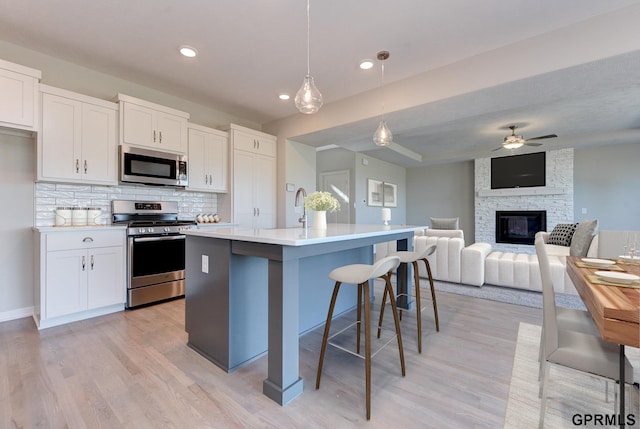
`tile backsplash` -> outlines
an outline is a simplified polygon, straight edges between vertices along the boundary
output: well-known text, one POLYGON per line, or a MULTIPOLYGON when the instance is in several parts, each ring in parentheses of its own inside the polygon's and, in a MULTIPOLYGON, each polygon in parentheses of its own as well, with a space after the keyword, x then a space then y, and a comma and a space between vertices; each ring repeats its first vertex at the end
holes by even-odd
POLYGON ((111 207, 111 200, 166 201, 178 201, 179 219, 195 220, 197 213, 217 213, 217 194, 213 193, 189 191, 168 187, 158 187, 139 185, 101 186, 94 185, 47 183, 37 182, 35 186, 35 214, 34 225, 39 227, 53 226, 55 222, 55 208, 60 207, 96 207, 102 210, 102 223, 110 223, 112 218, 111 207))

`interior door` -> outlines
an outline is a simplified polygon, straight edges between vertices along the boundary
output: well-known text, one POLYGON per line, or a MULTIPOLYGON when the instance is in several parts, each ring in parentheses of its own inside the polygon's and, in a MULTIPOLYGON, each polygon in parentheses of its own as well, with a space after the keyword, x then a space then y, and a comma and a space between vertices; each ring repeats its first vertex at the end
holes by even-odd
POLYGON ((350 210, 352 203, 350 196, 350 189, 349 170, 342 170, 344 171, 326 172, 321 174, 321 190, 330 192, 340 202, 340 210, 333 213, 327 213, 327 223, 351 223, 351 210, 350 210))

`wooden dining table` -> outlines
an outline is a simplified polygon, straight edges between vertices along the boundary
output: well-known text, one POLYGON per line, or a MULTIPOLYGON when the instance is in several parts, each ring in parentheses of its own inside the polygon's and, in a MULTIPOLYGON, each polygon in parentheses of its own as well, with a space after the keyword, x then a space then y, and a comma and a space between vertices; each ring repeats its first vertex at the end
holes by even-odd
MULTIPOLYGON (((620 380, 625 380, 625 346, 640 347, 640 288, 621 285, 606 284, 594 272, 603 270, 586 266, 580 257, 567 256, 566 271, 591 315, 603 339, 620 345, 620 380)), ((615 265, 607 269, 631 274, 640 275, 640 264, 618 259, 615 265)), ((625 383, 620 382, 620 428, 625 426, 625 391, 624 387, 625 383)))

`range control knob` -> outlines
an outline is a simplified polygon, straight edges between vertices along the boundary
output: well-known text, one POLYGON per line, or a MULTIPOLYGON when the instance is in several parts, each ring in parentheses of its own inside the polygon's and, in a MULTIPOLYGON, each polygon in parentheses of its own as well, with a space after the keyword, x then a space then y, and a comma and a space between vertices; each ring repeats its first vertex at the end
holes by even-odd
POLYGON ((154 228, 148 228, 148 232, 151 233, 155 232, 154 231, 154 228))
POLYGON ((168 232, 167 233, 171 231, 171 228, 169 227, 164 227, 164 232, 168 232))
POLYGON ((144 233, 145 231, 145 229, 144 228, 140 228, 138 229, 139 233, 144 233))

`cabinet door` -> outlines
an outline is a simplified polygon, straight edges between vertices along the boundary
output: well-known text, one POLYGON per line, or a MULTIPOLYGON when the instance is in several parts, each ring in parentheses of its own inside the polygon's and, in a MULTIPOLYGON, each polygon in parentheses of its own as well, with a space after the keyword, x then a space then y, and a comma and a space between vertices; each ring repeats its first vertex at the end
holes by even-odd
POLYGON ((88 250, 87 263, 88 280, 87 305, 88 309, 98 308, 111 305, 123 303, 125 300, 124 267, 123 247, 108 247, 106 248, 96 248, 88 250))
POLYGON ((0 69, 0 101, 0 122, 17 125, 25 127, 33 127, 35 119, 34 94, 36 90, 36 78, 4 69, 0 69))
POLYGON ((156 124, 157 137, 156 142, 159 148, 164 150, 175 151, 183 153, 186 152, 186 140, 187 120, 178 116, 163 112, 157 112, 157 126, 156 124))
POLYGON ((136 145, 140 145, 150 147, 155 147, 155 142, 158 137, 156 132, 154 140, 155 122, 155 111, 148 108, 125 102, 123 104, 123 137, 124 143, 136 145))
POLYGON ((207 134, 198 130, 193 129, 189 129, 188 136, 188 170, 189 184, 188 189, 207 191, 209 179, 206 167, 206 153, 205 151, 207 134))
POLYGON ((228 173, 227 169, 228 163, 228 141, 226 137, 212 134, 211 133, 209 142, 206 148, 206 158, 208 162, 209 186, 212 191, 219 192, 227 192, 227 179, 228 173))
POLYGON ((85 310, 87 306, 87 252, 83 249, 48 252, 46 264, 46 288, 44 310, 44 318, 51 318, 65 315, 85 310))
POLYGON ((255 152, 258 150, 257 139, 255 135, 250 133, 237 130, 233 130, 233 145, 234 149, 242 150, 246 151, 255 152))
POLYGON ((253 189, 254 185, 254 155, 245 151, 236 150, 234 154, 233 209, 233 221, 243 227, 254 227, 254 219, 256 212, 256 206, 254 203, 253 189))
POLYGON ((50 94, 44 93, 42 100, 43 104, 42 111, 42 137, 41 172, 42 178, 51 179, 81 179, 81 149, 82 127, 81 123, 82 113, 82 102, 50 94))
POLYGON ((117 184, 117 170, 116 155, 117 151, 116 124, 116 111, 111 109, 86 103, 82 107, 82 159, 81 170, 83 179, 94 182, 103 182, 107 184, 117 184))
POLYGON ((275 228, 276 224, 276 163, 275 158, 259 155, 255 155, 254 162, 254 167, 253 188, 255 204, 258 210, 256 219, 257 223, 256 228, 275 228))

